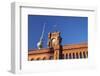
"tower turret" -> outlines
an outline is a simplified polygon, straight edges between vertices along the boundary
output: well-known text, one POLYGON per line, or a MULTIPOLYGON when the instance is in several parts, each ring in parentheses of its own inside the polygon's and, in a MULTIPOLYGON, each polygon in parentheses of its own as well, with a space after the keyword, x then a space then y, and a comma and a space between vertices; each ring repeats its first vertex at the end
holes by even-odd
POLYGON ((52 32, 54 33, 49 33, 48 36, 48 40, 49 38, 48 42, 48 46, 49 48, 53 48, 54 50, 54 59, 61 59, 62 58, 61 54, 62 56, 62 47, 61 43, 62 39, 60 35, 60 32, 52 32))

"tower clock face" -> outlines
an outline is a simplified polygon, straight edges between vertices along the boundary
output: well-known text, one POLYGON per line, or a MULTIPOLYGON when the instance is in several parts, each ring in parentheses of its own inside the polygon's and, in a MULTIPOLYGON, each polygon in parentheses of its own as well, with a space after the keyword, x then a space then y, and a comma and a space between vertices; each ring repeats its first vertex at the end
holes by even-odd
POLYGON ((56 45, 54 44, 56 44, 56 39, 52 39, 52 44, 56 45))

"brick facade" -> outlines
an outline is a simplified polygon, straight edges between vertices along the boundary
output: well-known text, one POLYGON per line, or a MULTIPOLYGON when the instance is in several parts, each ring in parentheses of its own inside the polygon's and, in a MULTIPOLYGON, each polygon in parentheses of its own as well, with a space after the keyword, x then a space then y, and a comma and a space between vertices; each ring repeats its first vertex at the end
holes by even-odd
POLYGON ((28 51, 28 59, 29 61, 36 60, 50 60, 65 59, 77 59, 84 58, 88 58, 88 44, 87 43, 73 44, 66 45, 62 46, 61 44, 62 38, 60 36, 60 32, 52 32, 54 33, 49 33, 48 36, 48 48, 35 49, 29 50, 28 51))

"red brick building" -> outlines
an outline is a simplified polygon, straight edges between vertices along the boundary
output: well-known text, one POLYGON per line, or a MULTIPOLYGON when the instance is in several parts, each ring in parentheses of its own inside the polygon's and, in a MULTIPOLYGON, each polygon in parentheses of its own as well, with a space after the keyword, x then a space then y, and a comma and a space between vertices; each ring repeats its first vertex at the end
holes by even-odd
POLYGON ((61 43, 62 39, 60 35, 60 32, 52 32, 54 33, 49 33, 48 36, 48 48, 35 49, 29 50, 28 55, 28 59, 29 61, 36 60, 50 60, 55 59, 53 60, 62 59, 75 59, 84 58, 88 58, 88 44, 87 43, 73 44, 66 45, 62 46, 61 43))

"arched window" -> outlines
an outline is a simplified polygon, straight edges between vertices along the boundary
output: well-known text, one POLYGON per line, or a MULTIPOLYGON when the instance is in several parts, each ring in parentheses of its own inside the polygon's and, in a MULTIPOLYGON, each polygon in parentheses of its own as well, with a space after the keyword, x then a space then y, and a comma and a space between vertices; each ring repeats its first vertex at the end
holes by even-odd
POLYGON ((66 59, 68 59, 68 54, 66 54, 66 59))
POLYGON ((40 60, 40 58, 35 59, 38 60, 40 60))
POLYGON ((88 50, 87 52, 87 58, 88 56, 88 50))
POLYGON ((80 58, 82 58, 82 53, 80 51, 80 58))
POLYGON ((62 59, 64 59, 64 54, 62 54, 62 59))
POLYGON ((77 60, 79 57, 77 52, 76 55, 77 60))
POLYGON ((73 58, 71 57, 71 53, 69 53, 69 59, 73 58))
POLYGON ((73 59, 75 59, 75 53, 73 53, 73 59))
POLYGON ((35 58, 31 58, 31 61, 35 60, 33 59, 35 58))
POLYGON ((49 59, 52 60, 53 58, 53 56, 50 56, 49 59))
POLYGON ((46 60, 46 57, 43 57, 43 60, 46 60))
POLYGON ((83 53, 83 57, 86 58, 86 55, 84 51, 83 53))

